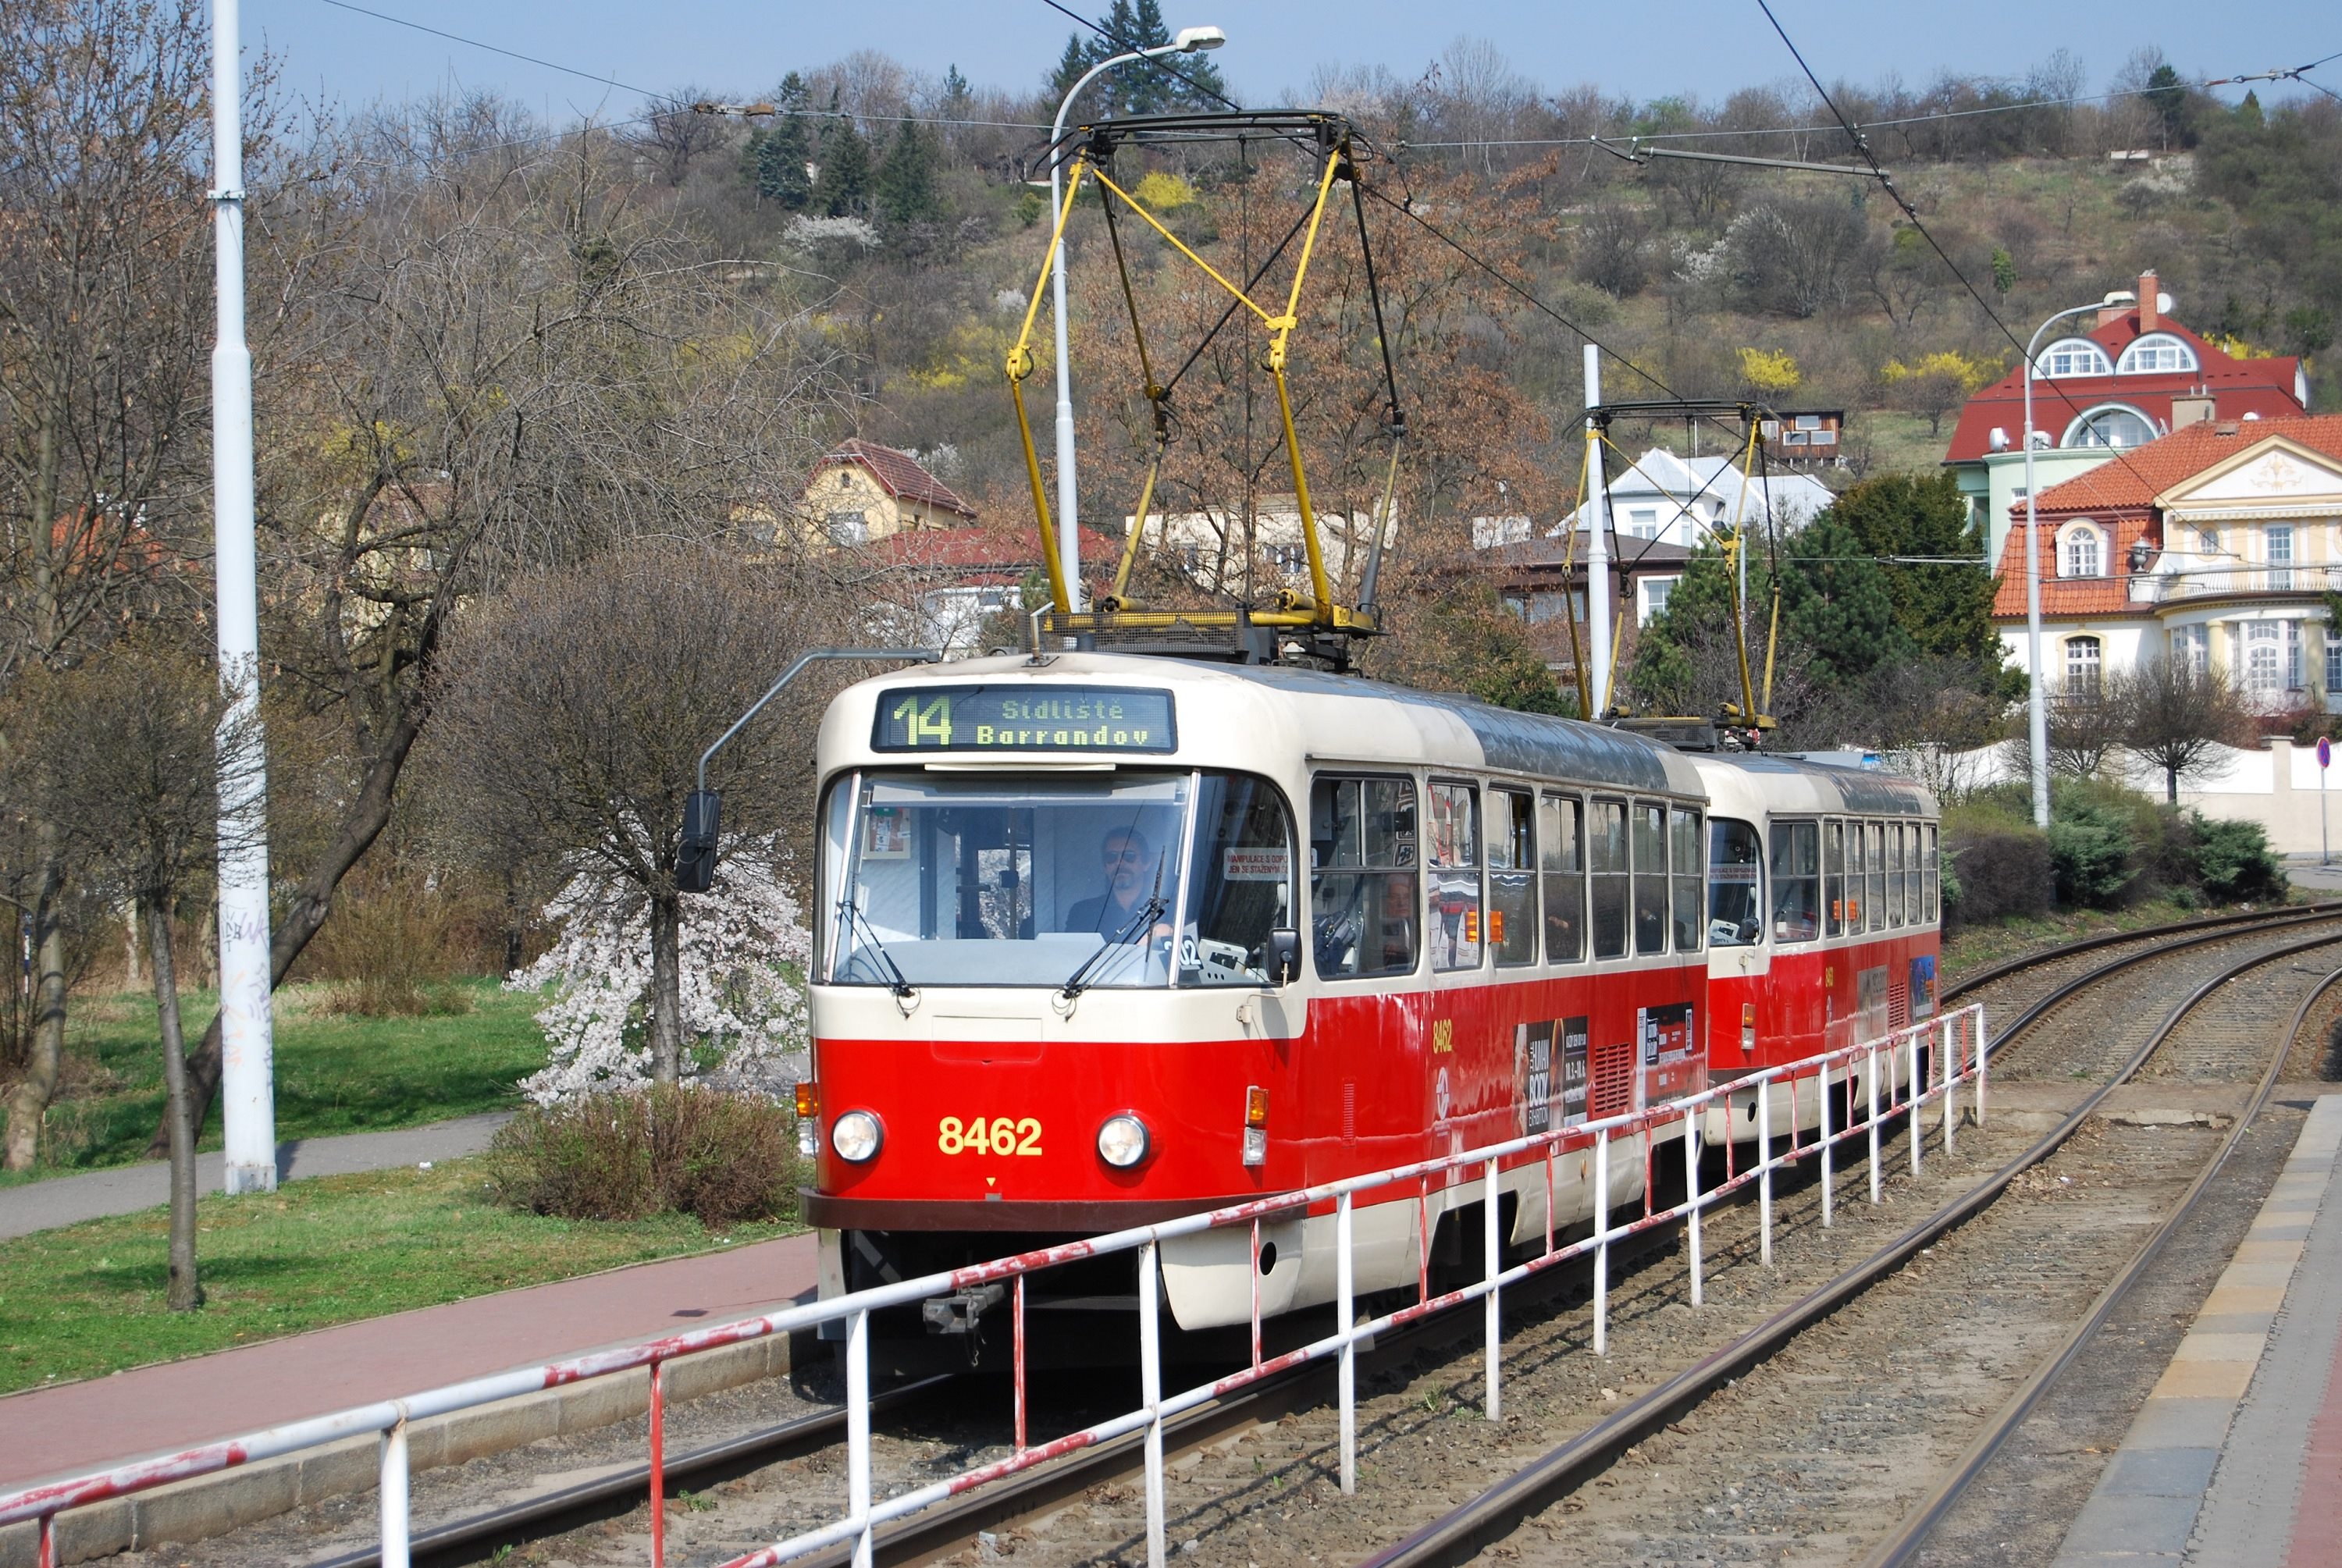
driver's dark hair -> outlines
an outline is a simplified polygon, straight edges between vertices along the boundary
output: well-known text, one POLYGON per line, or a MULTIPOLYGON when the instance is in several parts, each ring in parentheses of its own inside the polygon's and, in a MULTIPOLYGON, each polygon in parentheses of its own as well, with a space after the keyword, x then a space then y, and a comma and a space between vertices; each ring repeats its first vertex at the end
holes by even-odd
POLYGON ((1111 827, 1102 837, 1099 847, 1101 852, 1120 839, 1136 844, 1142 857, 1151 844, 1141 828, 1126 824, 1111 827))

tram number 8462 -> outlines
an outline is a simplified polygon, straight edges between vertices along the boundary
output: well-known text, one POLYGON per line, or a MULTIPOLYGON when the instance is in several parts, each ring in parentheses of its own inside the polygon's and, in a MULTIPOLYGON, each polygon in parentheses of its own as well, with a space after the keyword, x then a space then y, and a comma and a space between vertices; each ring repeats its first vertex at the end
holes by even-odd
POLYGON ((1041 1123, 1036 1118, 976 1117, 964 1124, 959 1118, 946 1116, 938 1124, 938 1149, 944 1154, 1040 1155, 1041 1123))

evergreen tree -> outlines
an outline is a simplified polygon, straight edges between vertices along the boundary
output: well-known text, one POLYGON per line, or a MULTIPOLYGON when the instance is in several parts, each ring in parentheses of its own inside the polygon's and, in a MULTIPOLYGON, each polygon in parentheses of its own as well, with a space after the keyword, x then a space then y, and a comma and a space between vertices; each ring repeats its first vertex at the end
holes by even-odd
POLYGON ((1047 81, 1047 95, 1051 104, 1060 103, 1096 62, 1079 34, 1069 35, 1065 50, 1047 81))
POLYGON ((922 126, 907 120, 900 125, 878 171, 876 186, 876 205, 883 221, 896 226, 936 221, 943 213, 938 187, 936 146, 922 126))
POLYGON ((2164 147, 2187 141, 2187 94, 2175 68, 2167 62, 2157 65, 2149 76, 2144 95, 2156 115, 2164 147))
MULTIPOLYGON (((832 120, 823 138, 817 175, 808 204, 816 214, 833 217, 865 215, 869 205, 873 175, 868 146, 849 116, 832 120)), ((832 107, 836 109, 837 95, 834 91, 832 107)))
MULTIPOLYGON (((1969 520, 1969 507, 1948 472, 1923 475, 1886 474, 1857 484, 1837 498, 1829 512, 1858 539, 1862 552, 1869 556, 1980 560, 1985 550, 1978 530, 1969 520)), ((1897 624, 1924 654, 1981 661, 1998 684, 2002 644, 1989 616, 1996 584, 1992 572, 1968 564, 1925 564, 1915 563, 1883 564, 1883 578, 1897 624)))
POLYGON ((812 181, 806 171, 812 156, 812 135, 804 113, 808 104, 808 91, 801 77, 793 71, 785 77, 774 99, 777 114, 771 128, 756 135, 753 155, 753 178, 759 195, 790 212, 803 211, 811 197, 812 181))
POLYGON ((1822 685, 1845 685, 1884 664, 1909 658, 1916 652, 1913 642, 1897 622, 1885 572, 1852 528, 1827 511, 1783 544, 1786 570, 1783 574, 1782 618, 1784 630, 1810 650, 1807 673, 1822 685))

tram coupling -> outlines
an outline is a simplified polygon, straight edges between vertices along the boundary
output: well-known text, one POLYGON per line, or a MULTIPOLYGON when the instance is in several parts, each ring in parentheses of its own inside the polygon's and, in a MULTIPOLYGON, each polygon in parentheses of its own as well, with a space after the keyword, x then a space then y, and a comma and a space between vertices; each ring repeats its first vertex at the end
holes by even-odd
POLYGON ((929 1334, 966 1335, 975 1333, 981 1314, 1000 1303, 1005 1298, 1005 1286, 996 1283, 926 1300, 921 1304, 922 1319, 929 1334))

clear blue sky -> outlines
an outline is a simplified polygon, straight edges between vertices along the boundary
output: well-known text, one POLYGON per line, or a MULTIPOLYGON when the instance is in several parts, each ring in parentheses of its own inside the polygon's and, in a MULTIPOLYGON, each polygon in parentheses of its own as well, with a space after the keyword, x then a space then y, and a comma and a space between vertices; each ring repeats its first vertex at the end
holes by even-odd
MULTIPOLYGON (((664 5, 585 0, 358 0, 373 10, 657 91, 692 84, 731 94, 767 90, 787 69, 826 63, 859 47, 884 50, 918 71, 938 74, 954 63, 975 83, 1029 87, 1053 63, 1073 25, 1039 0, 868 0, 816 5, 726 0, 671 0, 664 5)), ((1306 85, 1319 63, 1380 64, 1411 78, 1460 34, 1497 43, 1520 73, 1551 90, 1586 82, 1639 99, 1686 92, 1717 99, 1737 86, 1787 81, 1795 66, 1753 0, 1678 0, 1658 5, 1542 5, 1530 0, 1349 0, 1315 5, 1214 0, 1162 0, 1168 24, 1218 23, 1231 40, 1216 58, 1240 101, 1262 105, 1306 85)), ((1776 0, 1776 10, 1821 76, 1870 83, 1894 72, 1916 88, 1937 73, 2018 75, 2061 45, 2079 55, 2096 92, 2138 45, 2158 45, 2185 75, 2199 79, 2299 65, 2342 48, 2342 13, 2328 0, 2267 0, 2241 6, 2148 0, 2090 6, 1994 0, 1917 5, 1883 0, 1776 0)), ((286 86, 305 97, 352 105, 417 96, 450 84, 499 89, 560 121, 585 111, 618 118, 633 113, 639 97, 315 0, 245 0, 245 47, 264 43, 284 59, 286 86)), ((1108 0, 1067 0, 1076 10, 1100 16, 1108 0)), ((2317 75, 2342 92, 2342 59, 2317 75)), ((2264 102, 2304 89, 2262 86, 2264 102)))

